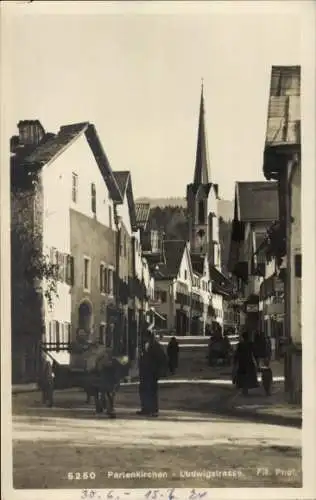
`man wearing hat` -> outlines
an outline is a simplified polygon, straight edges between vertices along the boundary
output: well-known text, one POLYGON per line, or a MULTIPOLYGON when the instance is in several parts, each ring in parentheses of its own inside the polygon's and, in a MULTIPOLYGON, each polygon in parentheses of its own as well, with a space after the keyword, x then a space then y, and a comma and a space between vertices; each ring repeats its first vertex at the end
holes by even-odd
POLYGON ((137 413, 139 415, 158 417, 158 380, 166 374, 167 366, 167 360, 166 355, 162 346, 156 339, 153 324, 146 329, 143 338, 143 344, 139 362, 139 376, 140 380, 139 389, 141 408, 137 413))

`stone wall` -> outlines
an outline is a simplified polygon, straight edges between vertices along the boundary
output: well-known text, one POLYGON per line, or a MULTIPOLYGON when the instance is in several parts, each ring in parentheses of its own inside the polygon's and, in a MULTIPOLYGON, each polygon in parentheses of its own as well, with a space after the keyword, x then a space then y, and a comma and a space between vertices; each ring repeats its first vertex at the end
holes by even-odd
POLYGON ((42 294, 40 289, 41 283, 33 277, 34 266, 36 265, 36 257, 42 253, 42 233, 43 201, 41 180, 40 175, 38 184, 24 188, 15 184, 11 186, 11 308, 12 362, 12 383, 34 382, 37 377, 39 344, 44 333, 42 294))

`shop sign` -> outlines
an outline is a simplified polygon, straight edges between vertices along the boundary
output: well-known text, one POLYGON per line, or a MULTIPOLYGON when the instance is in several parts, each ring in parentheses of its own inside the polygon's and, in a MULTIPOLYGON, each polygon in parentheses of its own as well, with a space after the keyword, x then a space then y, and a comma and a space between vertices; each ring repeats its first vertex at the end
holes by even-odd
POLYGON ((259 311, 259 304, 247 304, 246 309, 248 313, 255 313, 259 311))

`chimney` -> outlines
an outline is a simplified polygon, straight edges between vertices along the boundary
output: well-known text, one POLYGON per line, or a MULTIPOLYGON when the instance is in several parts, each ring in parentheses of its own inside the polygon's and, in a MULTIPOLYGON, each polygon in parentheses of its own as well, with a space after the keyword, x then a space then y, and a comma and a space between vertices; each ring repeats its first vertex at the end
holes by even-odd
POLYGON ((45 136, 45 131, 39 120, 23 120, 18 123, 19 137, 19 145, 28 147, 33 146, 37 147, 45 136))

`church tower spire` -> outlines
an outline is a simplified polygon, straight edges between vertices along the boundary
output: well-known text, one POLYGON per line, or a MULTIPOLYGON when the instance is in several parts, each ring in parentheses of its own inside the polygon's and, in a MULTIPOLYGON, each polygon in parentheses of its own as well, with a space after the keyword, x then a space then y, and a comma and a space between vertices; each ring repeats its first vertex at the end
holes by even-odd
POLYGON ((210 266, 215 266, 219 271, 221 266, 220 257, 220 252, 218 214, 218 186, 211 181, 210 174, 206 128, 205 124, 204 93, 203 82, 202 82, 199 117, 198 133, 196 155, 193 183, 187 185, 187 206, 189 237, 191 253, 203 257, 207 256, 208 260, 210 266))
POLYGON ((209 161, 206 130, 205 123, 204 93, 204 89, 203 80, 202 81, 201 92, 200 105, 199 118, 198 133, 196 155, 195 167, 194 176, 194 184, 208 184, 210 181, 210 174, 209 161))

